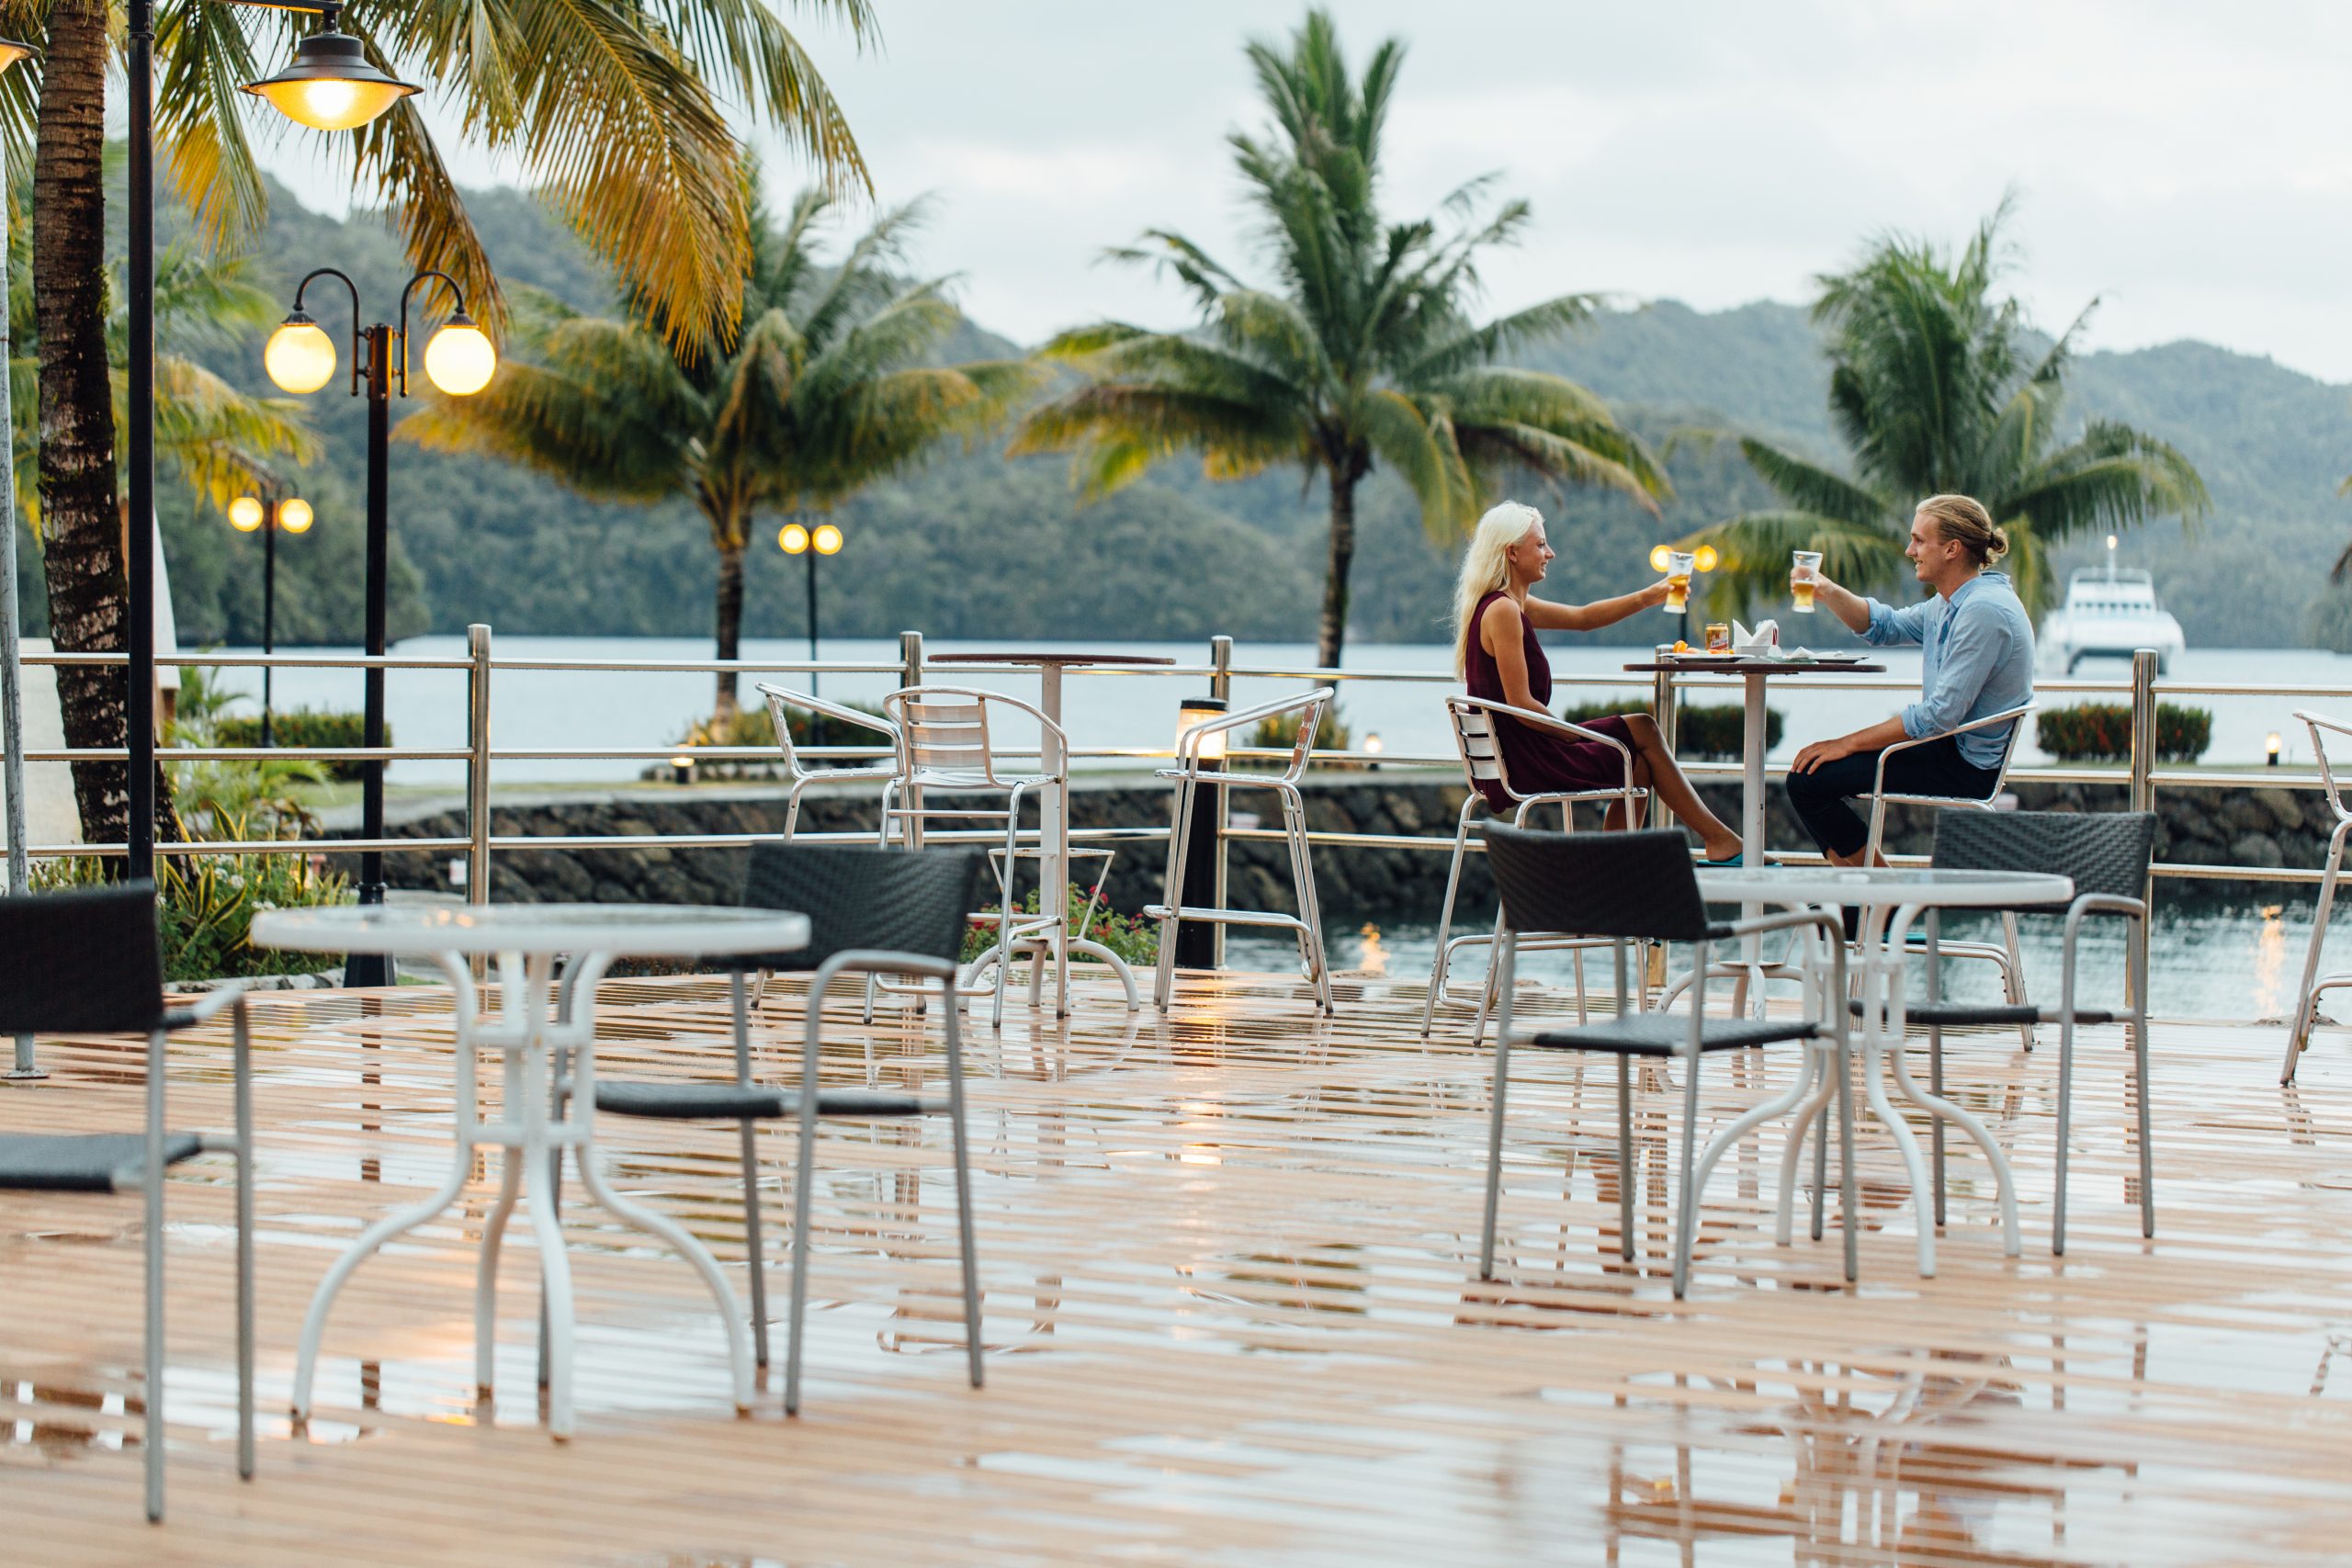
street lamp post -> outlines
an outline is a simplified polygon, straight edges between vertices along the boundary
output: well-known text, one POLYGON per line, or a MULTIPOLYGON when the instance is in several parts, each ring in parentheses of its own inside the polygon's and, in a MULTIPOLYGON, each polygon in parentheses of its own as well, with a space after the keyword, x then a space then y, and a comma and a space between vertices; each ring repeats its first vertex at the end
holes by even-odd
MULTIPOLYGON (((134 879, 153 877, 155 806, 153 480, 153 72, 154 0, 128 0, 128 497, 126 636, 128 675, 126 733, 128 799, 127 872, 134 879)), ((368 62, 360 40, 336 31, 342 0, 221 0, 226 3, 319 15, 322 28, 301 41, 292 64, 272 78, 244 86, 298 123, 321 130, 348 130, 365 124, 420 88, 396 80, 368 62)), ((0 69, 30 51, 17 44, 1 59, 0 69)))
MULTIPOLYGON (((390 400, 396 384, 401 397, 409 396, 409 314, 418 287, 437 279, 451 290, 457 308, 424 346, 424 373, 435 388, 451 395, 470 395, 486 386, 496 369, 495 347, 466 312, 462 288, 446 274, 429 269, 414 274, 401 291, 398 324, 360 325, 361 305, 356 284, 338 269, 323 266, 308 273, 298 286, 291 311, 266 345, 264 364, 273 382, 286 391, 303 395, 324 388, 334 378, 338 354, 333 338, 303 310, 307 288, 323 276, 338 281, 351 293, 352 394, 368 400, 368 464, 366 564, 366 654, 380 660, 386 649, 389 537, 388 490, 390 400)), ((383 760, 371 757, 362 761, 363 837, 371 841, 383 838, 383 760)), ((372 664, 365 671, 363 746, 383 747, 384 670, 372 664)), ((389 961, 379 955, 353 954, 345 969, 345 983, 355 987, 390 984, 389 961)), ((382 902, 382 852, 372 848, 362 852, 358 897, 362 905, 382 902)))
MULTIPOLYGON (((232 526, 242 533, 263 532, 265 550, 263 653, 266 656, 274 653, 275 563, 278 533, 304 534, 315 517, 310 502, 299 497, 284 497, 273 487, 267 502, 251 495, 240 495, 231 504, 228 516, 232 526)), ((266 664, 263 668, 264 689, 259 743, 264 748, 273 747, 273 668, 266 664)))
MULTIPOLYGON (((6 795, 7 890, 12 896, 26 892, 29 868, 26 834, 17 567, 16 548, 16 501, 13 462, 0 464, 0 789, 6 795)), ((38 1065, 32 1034, 15 1035, 13 1060, 5 1078, 28 1081, 44 1077, 38 1065)), ((29 45, 0 38, 0 73, 35 52, 29 45)), ((0 374, 0 432, 14 431, 6 377, 0 374)), ((6 311, 0 311, 0 367, 11 362, 6 311)), ((9 253, 6 202, 0 199, 0 258, 9 253)))
MULTIPOLYGON (((844 541, 842 530, 831 523, 821 524, 812 530, 798 523, 786 524, 778 533, 778 546, 787 556, 800 556, 806 559, 807 626, 812 665, 820 660, 818 558, 839 553, 844 541)), ((809 716, 810 745, 822 745, 822 716, 813 712, 809 716)), ((820 694, 818 671, 810 670, 809 689, 812 695, 820 694)))

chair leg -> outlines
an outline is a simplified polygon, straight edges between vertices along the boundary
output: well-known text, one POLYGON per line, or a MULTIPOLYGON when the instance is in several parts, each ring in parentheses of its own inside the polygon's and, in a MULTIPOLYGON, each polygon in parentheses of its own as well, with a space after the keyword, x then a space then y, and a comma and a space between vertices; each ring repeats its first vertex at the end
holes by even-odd
POLYGON ((816 996, 812 987, 809 1035, 804 1056, 794 1191, 794 1209, 785 1408, 787 1415, 797 1414, 805 1326, 807 1280, 811 1256, 810 1231, 815 1145, 819 1122, 816 1112, 819 1086, 816 996))
POLYGON ((2052 1254, 2062 1257, 2064 1251, 2071 1113, 2071 1077, 2075 1041, 2075 1024, 2071 1010, 2061 1020, 2060 1050, 2057 1088, 2055 1173, 2052 1254))
POLYGON ((254 1397, 255 1330, 254 1160, 251 1099, 249 1017, 242 999, 232 1005, 234 1130, 237 1145, 237 1318, 239 1398, 239 1472, 241 1479, 251 1480, 255 1470, 254 1397))
POLYGON ((1833 1053, 1838 1073, 1838 1100, 1840 1119, 1841 1214, 1845 1279, 1849 1284, 1858 1280, 1859 1185, 1855 1161, 1856 1149, 1851 1059, 1841 1040, 1833 1053))
POLYGON ((1620 1183, 1621 1258, 1629 1263, 1634 1258, 1634 1187, 1638 1179, 1634 1165, 1631 1108, 1631 1063, 1628 1055, 1618 1055, 1617 1101, 1619 1145, 1618 1171, 1620 1183))
POLYGON ((2146 995, 2145 941, 2134 940, 2133 956, 2136 1010, 2132 1028, 2140 1149, 2141 1201, 2143 1238, 2153 1238, 2155 1233, 2153 1190, 2153 1159, 2149 1025, 2149 1007, 2146 995))
POLYGON ((740 1123, 741 1161, 743 1186, 746 1246, 750 1272, 750 1294, 756 1366, 763 1374, 770 1365, 767 1303, 764 1279, 764 1251, 761 1230, 755 1122, 746 1119, 740 1123))
MULTIPOLYGON (((2346 848, 2347 829, 2352 829, 2352 821, 2339 825, 2333 834, 2319 894, 2296 1009, 2289 1029, 2285 1058, 2282 1065, 2280 1083, 2293 1083, 2301 1052, 2304 1049, 2316 1017, 2315 984, 2346 848)), ((2145 1010, 2145 998, 2134 998, 2136 1004, 2145 1010)))
POLYGON ((1686 1063, 1683 1124, 1682 1128, 1673 1293, 1678 1300, 1687 1293, 1699 1213, 1693 1174, 1698 1111, 1698 1089, 1702 1058, 1694 1053, 1686 1063))
POLYGON ((144 1473, 146 1515, 150 1522, 160 1522, 164 1517, 164 1108, 166 1048, 162 1030, 150 1033, 148 1058, 146 1156, 143 1172, 145 1294, 144 1473))
MULTIPOLYGON (((1946 1141, 1943 1117, 1939 1115, 1931 1118, 1930 1134, 1934 1185, 1933 1202, 1934 1224, 1940 1232, 1947 1224, 1946 1141)), ((1940 1100, 1944 1096, 1944 1077, 1941 1028, 1931 1025, 1928 1032, 1930 1086, 1931 1093, 1940 1100)))
POLYGON ((1012 953, 1011 940, 1015 917, 1013 896, 1017 852, 1020 796, 1017 788, 1008 804, 1005 861, 1000 882, 1001 913, 999 931, 997 978, 992 999, 992 1027, 1001 1030, 1004 996, 1010 986, 1012 953))
POLYGON ((945 1024, 946 1055, 958 1221, 958 1237, 967 1344, 968 1374, 971 1387, 979 1388, 984 1382, 982 1322, 978 1278, 970 1161, 959 1030, 952 996, 953 979, 944 982, 949 991, 945 1024))
MULTIPOLYGON (((2005 992, 2011 1006, 2024 1006, 2027 998, 2017 918, 2013 912, 2004 911, 2001 916, 2006 960, 2004 968, 2005 992)), ((2022 1048, 2030 1054, 2034 1046, 2034 1027, 2030 1022, 2019 1025, 2022 1048)))
POLYGON ((1501 976, 1499 966, 1494 955, 1500 950, 1505 916, 1499 907, 1489 948, 1489 964, 1487 974, 1482 987, 1481 998, 1474 1022, 1473 1045, 1482 1043, 1487 1020, 1494 1009, 1499 1005, 1499 987, 1512 982, 1501 976))
POLYGON ((1476 797, 1466 798, 1458 820, 1436 940, 1436 949, 1421 1026, 1421 1035, 1426 1040, 1432 1032, 1435 1007, 1442 995, 1450 964, 1448 944, 1466 847, 1466 839, 1472 807, 1476 797))
POLYGON ((1815 1119, 1815 1190, 1810 1238, 1818 1242, 1825 1235, 1825 1218, 1827 1154, 1829 1140, 1829 1105, 1826 1100, 1815 1119))
POLYGON ((1499 1197, 1500 1171, 1510 1055, 1508 1031, 1499 1033, 1495 1059, 1479 1276, 1481 1280, 1492 1280, 1499 1197))
POLYGON ((1160 924, 1154 993, 1155 1005, 1164 1012, 1171 1006, 1174 979, 1174 957, 1181 923, 1181 897, 1189 848, 1189 832, 1193 786, 1189 776, 1178 780, 1174 795, 1170 847, 1161 900, 1168 912, 1160 924))
POLYGON ((1294 793, 1285 790, 1287 829, 1292 839, 1295 882, 1295 897, 1308 929, 1301 945, 1306 947, 1311 976, 1322 1011, 1328 1016, 1335 1012, 1328 955, 1314 874, 1304 800, 1294 793))

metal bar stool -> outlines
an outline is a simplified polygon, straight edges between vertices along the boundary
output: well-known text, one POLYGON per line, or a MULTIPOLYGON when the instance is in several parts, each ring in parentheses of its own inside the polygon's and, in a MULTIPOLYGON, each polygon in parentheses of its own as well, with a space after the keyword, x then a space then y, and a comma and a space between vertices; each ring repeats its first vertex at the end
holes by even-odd
POLYGON ((1182 920, 1255 925, 1292 931, 1299 942, 1303 969, 1325 1014, 1334 1010, 1299 781, 1307 761, 1321 716, 1336 691, 1324 686, 1304 694, 1230 714, 1185 728, 1179 737, 1175 766, 1156 775, 1175 781, 1170 849, 1162 902, 1147 907, 1143 916, 1161 922, 1155 1001, 1165 1011, 1173 996, 1176 939, 1182 920), (1193 798, 1201 787, 1271 789, 1280 799, 1297 914, 1185 906, 1182 902, 1184 866, 1192 848, 1190 829, 1193 798), (1286 766, 1279 775, 1240 773, 1202 764, 1224 761, 1226 737, 1235 728, 1291 714, 1298 715, 1298 732, 1286 766))
POLYGON ((2352 986, 2352 970, 2321 976, 2319 966, 2347 840, 2352 831, 2352 809, 2347 809, 2325 749, 2325 733, 2352 737, 2352 727, 2304 710, 2293 716, 2306 724, 2312 738, 2313 754, 2336 821, 2330 839, 2298 1000, 2290 1027, 2280 1083, 2293 1083, 2301 1052, 2308 1046, 2310 1032, 2317 1021, 2318 995, 2327 989, 2352 986))
MULTIPOLYGON (((1431 1033, 1436 1004, 1445 994, 1448 976, 1459 948, 1496 942, 1497 932, 1481 932, 1449 938, 1473 818, 1481 807, 1490 807, 1480 789, 1483 781, 1496 784, 1514 807, 1510 824, 1523 828, 1531 810, 1555 803, 1560 808, 1563 830, 1573 830, 1573 806, 1581 803, 1624 805, 1629 827, 1647 792, 1633 784, 1631 750, 1610 736, 1547 715, 1541 716, 1501 703, 1456 694, 1444 700, 1468 789, 1458 819, 1421 1030, 1424 1039, 1431 1033), (1621 753, 1623 784, 1616 789, 1521 794, 1511 786, 1493 724, 1498 714, 1573 740, 1603 742, 1621 753)), ((1579 1023, 1588 1021, 1582 952, 1610 945, 1604 939, 1521 934, 1517 951, 1574 951, 1579 1023)), ((1482 1039, 1487 1017, 1494 999, 1494 969, 1490 962, 1487 982, 1482 987, 1474 1039, 1482 1039)))

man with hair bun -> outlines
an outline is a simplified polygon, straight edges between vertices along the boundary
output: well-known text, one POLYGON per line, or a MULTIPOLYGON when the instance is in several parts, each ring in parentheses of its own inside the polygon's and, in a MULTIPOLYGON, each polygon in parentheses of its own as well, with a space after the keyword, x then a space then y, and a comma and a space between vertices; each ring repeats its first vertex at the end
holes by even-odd
MULTIPOLYGON (((1786 784, 1793 811, 1828 859, 1840 865, 1860 865, 1867 846, 1867 827, 1848 802, 1872 790, 1881 751, 1901 741, 1939 735, 1973 720, 2029 703, 2035 654, 2031 622, 2005 573, 1990 567, 2007 551, 2007 538, 1979 502, 1965 495, 1931 496, 1916 508, 1905 552, 1930 597, 1900 610, 1845 590, 1813 568, 1797 567, 1791 581, 1811 578, 1815 600, 1873 646, 1922 646, 1922 697, 1897 716, 1840 738, 1808 744, 1793 759, 1786 784)), ((1885 784, 1890 793, 1984 798, 1992 795, 2013 724, 1996 725, 1905 750, 1888 761, 1885 784)))

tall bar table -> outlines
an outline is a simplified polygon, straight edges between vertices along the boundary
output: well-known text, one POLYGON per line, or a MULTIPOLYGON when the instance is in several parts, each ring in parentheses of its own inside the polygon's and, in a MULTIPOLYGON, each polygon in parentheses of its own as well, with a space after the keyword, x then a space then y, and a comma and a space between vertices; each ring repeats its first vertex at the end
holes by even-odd
MULTIPOLYGON (((1070 951, 1082 952, 1110 966, 1125 987, 1130 1010, 1140 1008, 1139 993, 1129 967, 1107 948, 1090 941, 1069 939, 1068 934, 1069 760, 1049 734, 1042 743, 1057 753, 1040 760, 1064 780, 1060 785, 1041 795, 1040 915, 1047 926, 1046 948, 1056 962, 1056 1016, 1068 1016, 1068 957, 1070 951)), ((1169 657, 1028 650, 1002 652, 967 652, 930 655, 925 661, 932 665, 1025 666, 1036 668, 1040 680, 1039 709, 1057 726, 1061 726, 1063 671, 1071 667, 1171 667, 1176 661, 1169 657)), ((999 974, 997 985, 1008 984, 1009 975, 999 974)))
MULTIPOLYGON (((1767 683, 1775 676, 1883 673, 1885 666, 1846 658, 1775 659, 1753 656, 1684 655, 1624 665, 1625 671, 1652 674, 1659 672, 1736 674, 1744 684, 1743 771, 1740 833, 1745 866, 1758 869, 1767 863, 1766 818, 1767 683)), ((1761 960, 1761 937, 1751 935, 1745 940, 1737 961, 1714 972, 1739 972, 1739 999, 1754 1016, 1763 1016, 1764 981, 1782 968, 1761 960)), ((1751 919, 1760 912, 1759 905, 1743 904, 1743 919, 1751 919)))

